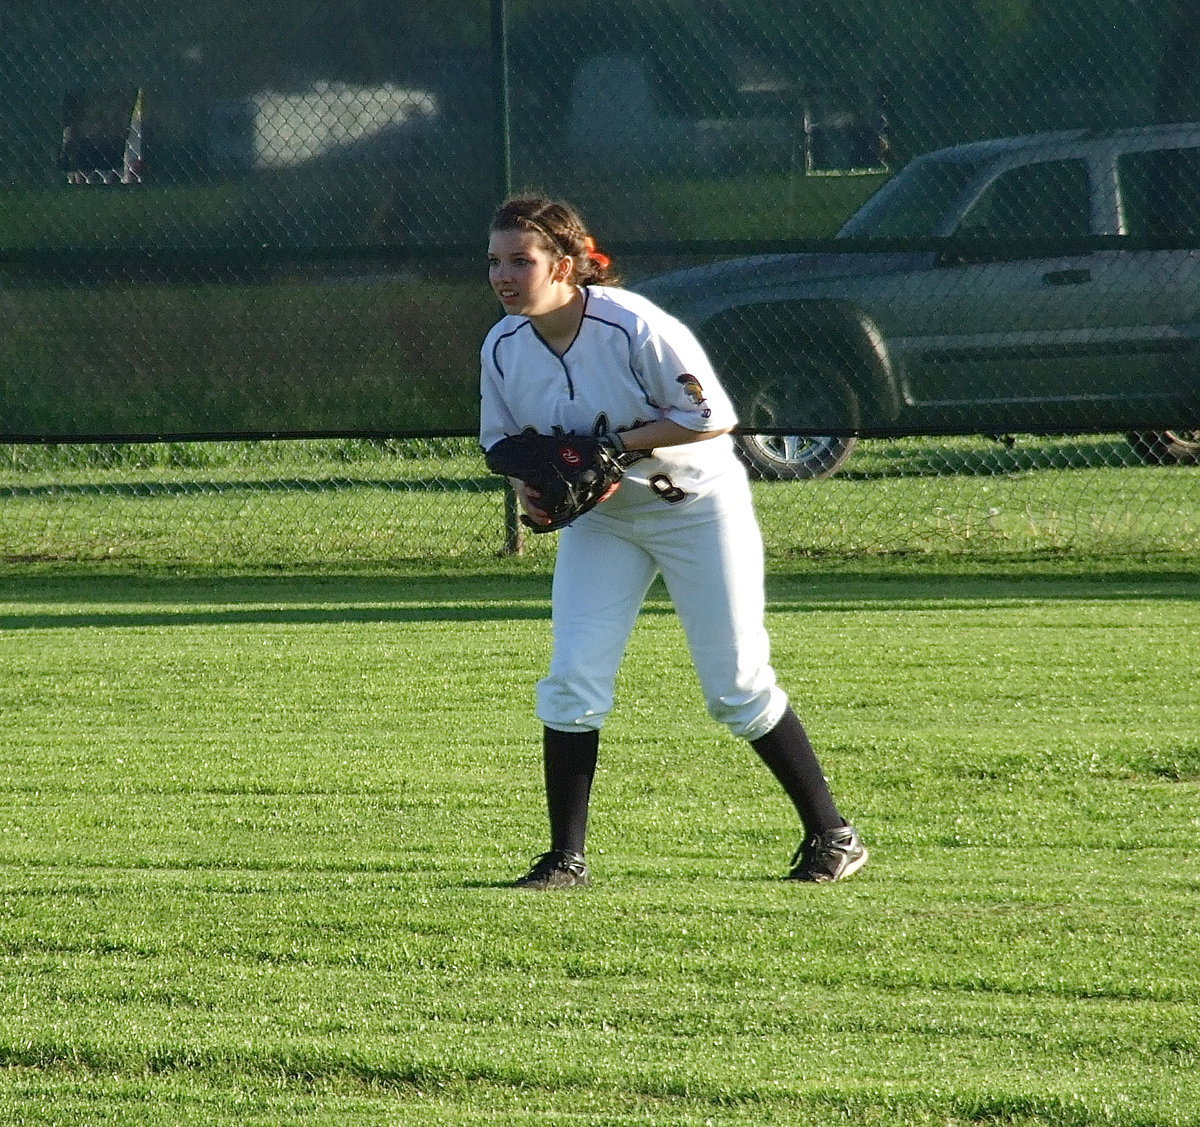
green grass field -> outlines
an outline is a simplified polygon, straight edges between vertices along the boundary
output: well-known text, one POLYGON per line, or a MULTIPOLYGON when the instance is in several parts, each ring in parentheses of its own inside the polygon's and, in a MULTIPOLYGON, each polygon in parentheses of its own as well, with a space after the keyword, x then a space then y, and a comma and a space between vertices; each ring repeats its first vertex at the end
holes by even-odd
POLYGON ((593 889, 543 898, 503 887, 544 844, 531 688, 547 657, 547 574, 537 560, 368 573, 10 563, 0 573, 0 961, 0 1121, 16 1124, 627 1125, 1179 1125, 1200 1123, 1200 973, 1197 969, 1200 593, 1193 561, 1075 558, 1035 561, 830 562, 775 571, 768 586, 776 662, 821 750, 836 791, 873 849, 870 867, 843 887, 792 887, 778 880, 797 841, 790 810, 746 749, 705 718, 675 617, 656 592, 636 630, 604 748, 592 819, 593 889))

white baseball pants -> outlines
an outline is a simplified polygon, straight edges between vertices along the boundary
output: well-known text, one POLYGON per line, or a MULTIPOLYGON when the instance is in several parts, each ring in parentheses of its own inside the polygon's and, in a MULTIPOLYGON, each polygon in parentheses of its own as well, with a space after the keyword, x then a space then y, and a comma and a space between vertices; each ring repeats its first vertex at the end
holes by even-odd
POLYGON ((764 567, 761 535, 747 488, 687 502, 615 515, 595 510, 561 532, 552 590, 553 652, 549 674, 537 685, 537 715, 544 725, 559 730, 600 729, 613 706, 615 679, 639 610, 656 575, 660 572, 679 616, 710 714, 736 735, 753 741, 775 727, 789 703, 770 663, 769 640, 764 623, 764 567))

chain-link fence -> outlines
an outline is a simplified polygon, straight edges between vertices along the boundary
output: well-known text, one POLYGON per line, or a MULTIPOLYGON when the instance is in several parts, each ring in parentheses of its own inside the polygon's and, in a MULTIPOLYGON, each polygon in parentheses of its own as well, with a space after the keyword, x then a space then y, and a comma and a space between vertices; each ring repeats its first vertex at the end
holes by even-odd
POLYGON ((512 548, 502 493, 473 450, 480 340, 497 314, 481 270, 487 214, 508 189, 533 187, 577 202, 631 284, 694 325, 737 401, 768 542, 773 553, 1064 547, 1194 550, 1200 541, 1200 315, 1200 18, 1187 0, 862 0, 775 6, 740 0, 501 0, 173 5, 140 0, 0 0, 0 48, 9 85, 0 152, 0 551, 15 559, 208 551, 243 558, 390 558, 512 548))

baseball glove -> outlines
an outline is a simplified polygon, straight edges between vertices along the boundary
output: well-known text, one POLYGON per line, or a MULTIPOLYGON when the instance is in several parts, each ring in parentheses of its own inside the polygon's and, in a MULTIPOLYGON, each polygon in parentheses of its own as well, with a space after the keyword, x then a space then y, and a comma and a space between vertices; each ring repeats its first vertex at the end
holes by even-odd
POLYGON ((638 457, 620 452, 617 442, 580 435, 555 436, 528 432, 502 439, 485 452, 487 466, 498 475, 518 479, 539 493, 538 505, 552 518, 548 525, 537 524, 524 514, 521 521, 538 534, 557 531, 592 509, 618 487, 626 465, 638 457))

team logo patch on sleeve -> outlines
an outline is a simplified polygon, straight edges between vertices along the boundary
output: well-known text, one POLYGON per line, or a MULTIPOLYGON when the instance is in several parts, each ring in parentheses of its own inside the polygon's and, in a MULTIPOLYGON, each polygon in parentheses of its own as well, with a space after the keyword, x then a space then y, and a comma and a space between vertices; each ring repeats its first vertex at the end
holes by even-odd
POLYGON ((694 375, 684 374, 676 377, 676 381, 681 384, 685 392, 688 396, 696 405, 700 405, 704 403, 705 399, 704 393, 701 385, 694 375))

